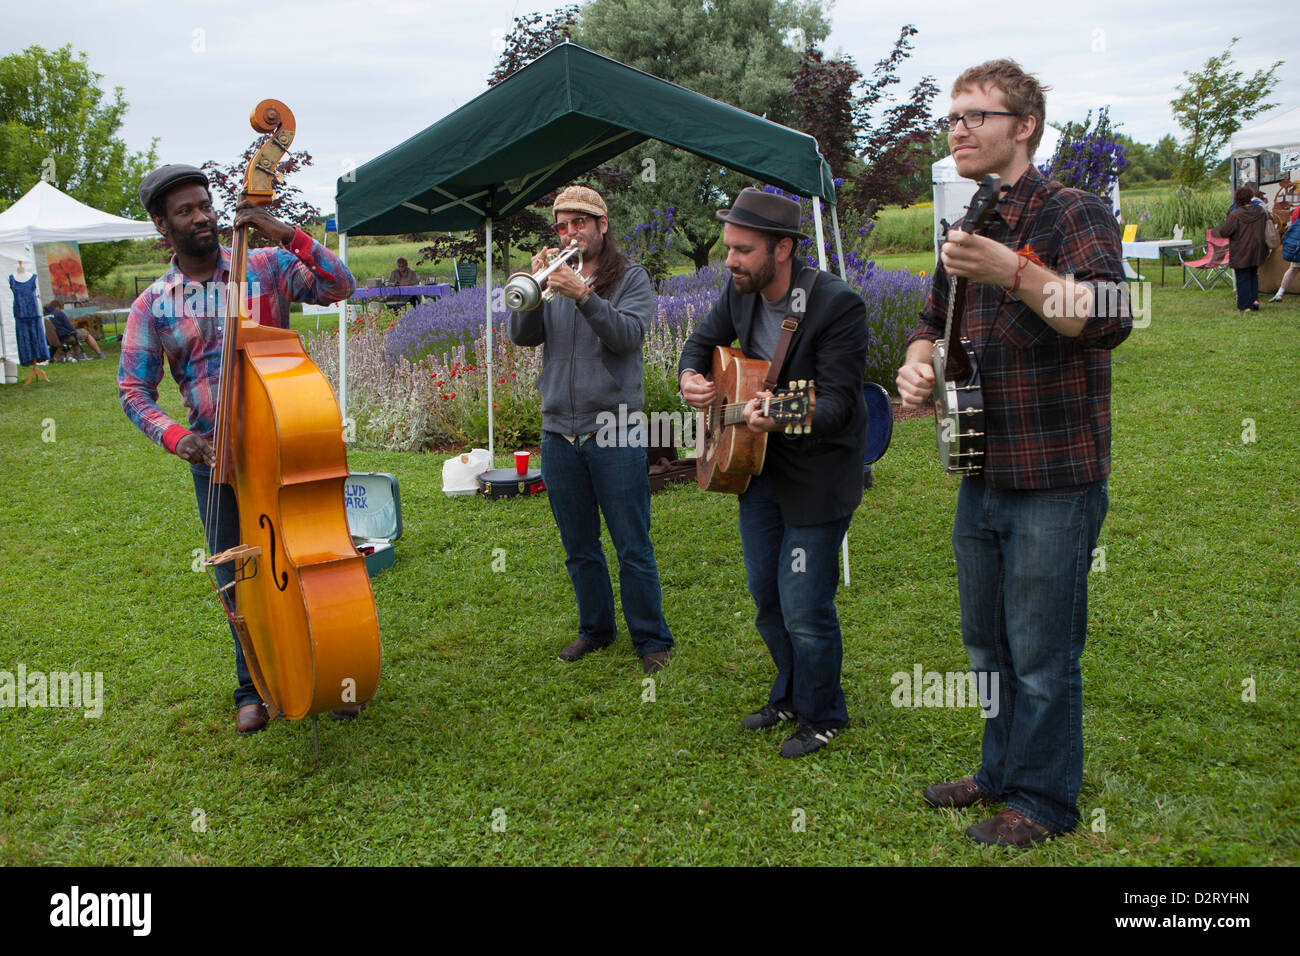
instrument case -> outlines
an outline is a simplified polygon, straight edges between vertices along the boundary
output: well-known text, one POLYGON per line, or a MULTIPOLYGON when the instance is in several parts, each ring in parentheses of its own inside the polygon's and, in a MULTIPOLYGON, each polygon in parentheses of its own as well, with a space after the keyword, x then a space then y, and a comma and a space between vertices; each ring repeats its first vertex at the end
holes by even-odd
POLYGON ((477 478, 481 493, 490 500, 534 494, 546 491, 539 469, 530 469, 525 475, 520 475, 513 469, 494 469, 483 472, 477 478))
POLYGON ((354 544, 365 558, 367 570, 371 577, 395 563, 394 541, 401 537, 402 527, 399 485, 394 475, 379 473, 350 473, 344 485, 345 506, 349 528, 354 544))

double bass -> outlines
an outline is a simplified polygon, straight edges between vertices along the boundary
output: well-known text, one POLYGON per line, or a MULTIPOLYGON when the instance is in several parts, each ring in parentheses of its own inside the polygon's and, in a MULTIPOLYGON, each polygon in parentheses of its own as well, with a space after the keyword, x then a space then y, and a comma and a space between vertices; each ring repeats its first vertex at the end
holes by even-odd
MULTIPOLYGON (((380 669, 380 638, 374 598, 364 560, 355 547, 347 524, 343 488, 348 472, 340 409, 328 380, 307 355, 295 331, 256 324, 247 302, 247 226, 235 229, 229 275, 211 487, 230 484, 237 503, 241 543, 207 559, 210 566, 233 561, 235 577, 221 596, 257 689, 271 715, 296 720, 368 701, 376 691, 380 669)), ((257 105, 249 118, 255 131, 269 134, 244 172, 244 197, 256 205, 271 204, 279 161, 291 145, 296 127, 293 114, 282 102, 267 99, 257 105)))

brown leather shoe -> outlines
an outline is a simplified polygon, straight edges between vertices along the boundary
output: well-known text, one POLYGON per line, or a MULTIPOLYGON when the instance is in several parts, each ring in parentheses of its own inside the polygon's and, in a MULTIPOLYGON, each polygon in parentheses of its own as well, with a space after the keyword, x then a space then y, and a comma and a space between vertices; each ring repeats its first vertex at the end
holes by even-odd
POLYGON ((983 791, 977 784, 971 775, 958 780, 934 784, 926 787, 922 796, 930 806, 938 808, 953 808, 962 809, 977 805, 986 805, 998 802, 983 791))
POLYGON ((667 650, 650 652, 642 656, 641 660, 644 674, 651 675, 657 673, 665 667, 671 658, 671 651, 667 650))
POLYGON ((264 703, 258 702, 244 705, 238 708, 237 713, 236 728, 238 733, 242 735, 249 735, 263 730, 268 722, 268 716, 264 703))
POLYGON ((568 662, 576 661, 590 652, 603 649, 581 637, 578 637, 563 648, 558 655, 560 660, 568 662))
POLYGON ((356 718, 365 707, 365 703, 343 707, 329 711, 331 718, 337 720, 346 720, 356 718))
POLYGON ((979 824, 969 827, 965 832, 967 837, 981 844, 1006 846, 1027 849, 1040 842, 1053 838, 1056 834, 1035 823, 1015 810, 1005 809, 993 817, 979 824))

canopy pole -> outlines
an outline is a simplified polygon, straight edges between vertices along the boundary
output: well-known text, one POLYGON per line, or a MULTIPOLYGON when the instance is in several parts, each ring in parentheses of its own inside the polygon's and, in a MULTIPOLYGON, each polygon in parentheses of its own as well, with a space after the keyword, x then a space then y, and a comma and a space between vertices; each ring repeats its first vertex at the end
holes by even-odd
POLYGON ((840 274, 841 278, 846 278, 846 265, 842 245, 841 232, 838 220, 837 206, 833 205, 831 209, 832 229, 835 242, 836 255, 839 261, 840 274))
MULTIPOLYGON (((824 232, 821 202, 819 196, 813 196, 813 203, 814 220, 819 266, 820 270, 827 271, 827 260, 824 242, 824 232)), ((842 555, 844 571, 844 582, 847 587, 850 579, 848 539, 847 530, 842 542, 842 555)), ((841 255, 840 264, 842 275, 844 270, 842 253, 838 253, 841 255)), ((832 216, 835 217, 835 210, 832 206, 832 216)), ((838 240, 838 229, 836 225, 836 235, 838 240)), ((837 253, 839 248, 837 243, 837 253)))
MULTIPOLYGON (((347 427, 346 342, 346 336, 347 332, 346 319, 348 311, 347 300, 339 302, 339 402, 341 419, 345 432, 347 427)), ((346 231, 338 233, 339 249, 339 257, 346 268, 348 261, 348 237, 346 231)))
POLYGON ((824 246, 824 233, 821 203, 819 196, 813 196, 813 206, 815 230, 819 267, 823 271, 827 271, 828 264, 824 246))
POLYGON ((494 425, 493 392, 494 374, 493 368, 494 344, 494 336, 492 304, 492 220, 490 216, 485 219, 486 233, 485 282, 486 324, 486 343, 487 355, 486 360, 487 388, 488 442, 491 467, 495 468, 494 425))

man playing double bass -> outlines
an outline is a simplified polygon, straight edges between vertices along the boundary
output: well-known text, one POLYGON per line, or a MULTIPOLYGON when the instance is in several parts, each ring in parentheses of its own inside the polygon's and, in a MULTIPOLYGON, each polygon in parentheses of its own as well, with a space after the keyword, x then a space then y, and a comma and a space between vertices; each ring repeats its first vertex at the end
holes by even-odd
POLYGON ((953 83, 949 141, 959 174, 974 181, 992 173, 1009 186, 984 236, 954 229, 944 242, 931 291, 897 376, 899 395, 912 408, 928 403, 936 378, 930 363, 934 342, 944 337, 949 275, 969 280, 961 325, 982 381, 985 441, 982 475, 962 479, 952 537, 956 560, 962 637, 974 673, 997 674, 997 699, 987 707, 980 767, 973 777, 928 786, 923 797, 931 806, 962 808, 1004 802, 1005 810, 965 831, 975 842, 1026 847, 1076 827, 1083 766, 1081 655, 1086 631, 1088 570, 1107 506, 1107 477, 1110 471, 1110 351, 1127 337, 1133 324, 1124 287, 1118 225, 1108 206, 1096 196, 1048 182, 1030 161, 1044 131, 1045 89, 1012 60, 995 60, 967 70, 953 83))
MULTIPOLYGON (((239 543, 239 523, 235 497, 228 485, 218 485, 212 498, 213 520, 209 521, 210 468, 214 464, 213 437, 219 386, 226 292, 232 253, 219 244, 217 219, 204 173, 188 165, 166 165, 147 175, 140 185, 139 196, 161 236, 175 251, 166 273, 135 300, 125 326, 118 377, 119 396, 127 417, 156 444, 190 463, 201 521, 207 531, 209 552, 215 554, 239 543), (156 404, 165 362, 171 372, 188 413, 188 427, 176 423, 156 404)), ((234 227, 248 226, 279 242, 281 247, 251 250, 246 258, 250 313, 260 324, 288 328, 290 300, 326 305, 346 298, 354 289, 354 279, 340 260, 305 233, 274 218, 265 208, 243 201, 236 208, 234 227)), ((268 719, 232 627, 238 685, 234 693, 237 732, 248 735, 264 728, 268 719)), ((234 579, 232 563, 216 565, 216 579, 223 588, 234 579)), ((359 706, 333 711, 336 717, 354 716, 359 706)))

